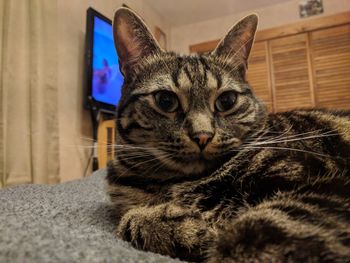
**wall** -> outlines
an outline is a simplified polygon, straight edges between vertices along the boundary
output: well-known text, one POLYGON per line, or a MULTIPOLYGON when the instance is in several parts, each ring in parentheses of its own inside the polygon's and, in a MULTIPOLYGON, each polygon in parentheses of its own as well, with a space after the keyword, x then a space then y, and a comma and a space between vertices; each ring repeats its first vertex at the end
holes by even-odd
POLYGON ((78 0, 58 0, 58 27, 57 31, 59 44, 58 57, 59 55, 58 68, 59 106, 59 127, 60 149, 60 176, 62 182, 79 178, 83 176, 91 150, 91 124, 89 114, 83 107, 83 74, 86 10, 90 6, 111 19, 113 18, 114 11, 124 3, 131 7, 143 17, 152 31, 157 24, 167 35, 170 35, 170 28, 162 16, 151 9, 144 1, 132 0, 78 0))
MULTIPOLYGON (((297 22, 303 19, 299 18, 298 0, 291 1, 263 8, 248 11, 219 18, 182 26, 171 28, 170 41, 169 49, 184 54, 189 53, 189 46, 191 45, 222 38, 235 22, 248 14, 254 12, 259 15, 259 30, 270 28, 297 22)), ((325 16, 350 10, 350 0, 323 0, 324 8, 324 12, 321 16, 325 16)), ((312 19, 312 17, 306 19, 312 19)))

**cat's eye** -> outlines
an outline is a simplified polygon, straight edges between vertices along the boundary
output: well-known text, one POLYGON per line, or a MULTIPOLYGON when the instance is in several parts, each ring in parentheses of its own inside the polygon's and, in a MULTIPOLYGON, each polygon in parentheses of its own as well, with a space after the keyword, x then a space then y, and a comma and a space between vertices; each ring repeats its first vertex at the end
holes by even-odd
POLYGON ((179 102, 177 97, 175 93, 168 91, 158 91, 154 96, 157 106, 163 111, 169 113, 175 112, 179 107, 179 102))
POLYGON ((233 108, 234 105, 236 101, 236 96, 235 92, 231 91, 225 91, 227 92, 223 92, 217 99, 215 103, 215 107, 216 111, 221 112, 225 112, 233 108))

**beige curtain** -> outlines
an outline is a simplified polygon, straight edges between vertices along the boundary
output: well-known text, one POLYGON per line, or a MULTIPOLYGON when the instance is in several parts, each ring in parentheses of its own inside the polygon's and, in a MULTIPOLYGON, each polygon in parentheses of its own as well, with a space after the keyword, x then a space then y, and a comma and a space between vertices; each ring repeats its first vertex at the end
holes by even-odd
POLYGON ((53 183, 59 180, 58 112, 57 69, 57 0, 0 0, 0 186, 27 183, 53 183))

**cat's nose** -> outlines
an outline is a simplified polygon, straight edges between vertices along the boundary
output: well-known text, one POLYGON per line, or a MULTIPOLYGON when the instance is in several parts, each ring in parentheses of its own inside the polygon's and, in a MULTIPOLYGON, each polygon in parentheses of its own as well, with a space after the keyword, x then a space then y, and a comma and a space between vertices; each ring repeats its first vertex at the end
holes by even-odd
POLYGON ((209 132, 201 132, 199 133, 198 133, 191 135, 191 139, 196 142, 200 149, 202 151, 206 146, 212 139, 214 134, 209 132))

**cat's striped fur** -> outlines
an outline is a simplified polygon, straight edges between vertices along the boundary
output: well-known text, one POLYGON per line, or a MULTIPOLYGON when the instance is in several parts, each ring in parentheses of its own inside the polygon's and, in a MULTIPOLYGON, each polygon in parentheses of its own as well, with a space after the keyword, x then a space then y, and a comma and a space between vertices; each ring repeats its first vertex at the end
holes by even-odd
POLYGON ((114 20, 114 33, 122 71, 125 77, 122 98, 117 110, 117 132, 116 159, 110 163, 108 171, 109 193, 120 218, 118 229, 119 236, 132 243, 135 247, 192 261, 229 262, 350 262, 350 122, 350 112, 315 110, 299 110, 268 115, 264 107, 254 95, 245 78, 246 65, 256 29, 257 19, 255 15, 248 16, 233 27, 214 52, 206 55, 184 56, 164 52, 159 48, 140 18, 128 9, 122 8, 117 11, 114 20), (158 104, 156 97, 160 90, 175 93, 179 104, 176 111, 165 113, 158 104), (225 91, 235 95, 234 105, 226 111, 217 111, 217 101, 225 91))

